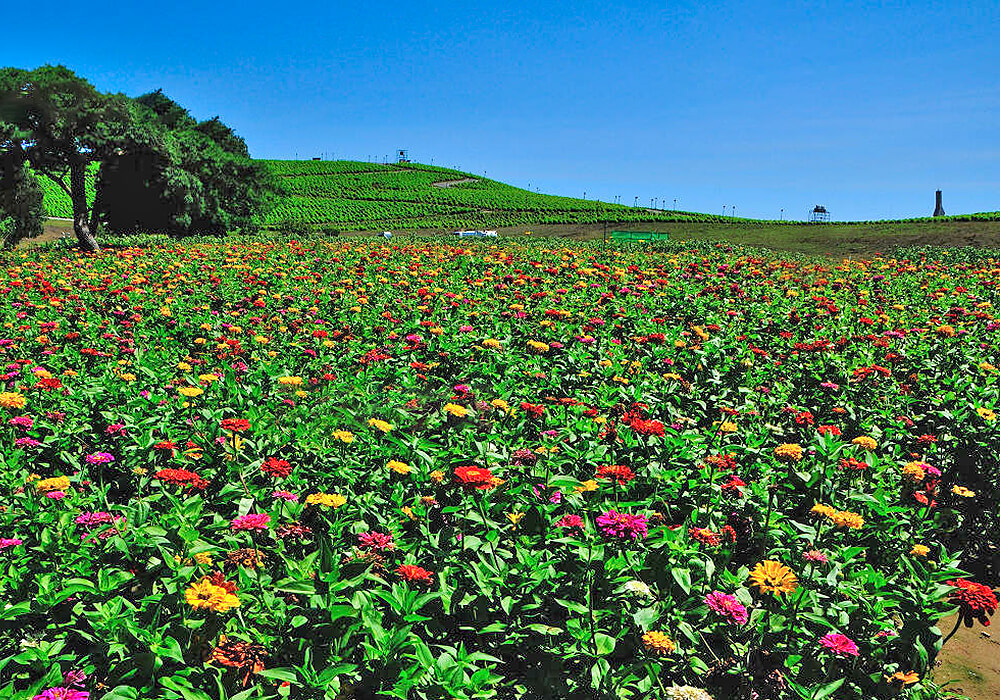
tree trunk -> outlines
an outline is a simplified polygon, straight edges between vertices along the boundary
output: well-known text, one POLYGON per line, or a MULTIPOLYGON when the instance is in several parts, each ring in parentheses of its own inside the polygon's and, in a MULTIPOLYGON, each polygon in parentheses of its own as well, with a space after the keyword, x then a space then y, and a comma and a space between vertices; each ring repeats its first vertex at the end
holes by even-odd
POLYGON ((86 252, 98 252, 100 248, 91 230, 89 221, 85 187, 86 161, 80 161, 72 164, 70 172, 70 183, 71 197, 73 209, 74 229, 80 248, 86 252))

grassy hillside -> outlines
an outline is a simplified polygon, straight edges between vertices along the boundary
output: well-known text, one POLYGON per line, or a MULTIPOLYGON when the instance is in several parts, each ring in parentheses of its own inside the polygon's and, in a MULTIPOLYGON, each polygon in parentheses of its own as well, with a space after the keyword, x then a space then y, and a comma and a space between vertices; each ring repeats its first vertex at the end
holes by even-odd
POLYGON ((284 192, 281 202, 264 222, 270 226, 293 220, 318 225, 331 225, 345 230, 387 228, 503 227, 539 223, 590 223, 608 221, 714 221, 723 217, 675 212, 668 213, 589 200, 540 194, 459 171, 419 164, 386 165, 346 161, 264 161, 277 177, 284 192))
MULTIPOLYGON (((299 161, 269 160, 263 162, 273 174, 282 192, 277 205, 260 223, 273 229, 292 222, 347 231, 381 229, 400 230, 411 229, 494 228, 554 224, 642 223, 663 222, 695 224, 736 224, 746 227, 762 226, 784 228, 799 223, 766 221, 693 213, 636 208, 592 200, 541 194, 468 173, 421 164, 379 164, 349 161, 299 161)), ((72 215, 69 199, 63 191, 45 178, 40 178, 46 188, 45 205, 50 217, 67 218, 72 215)), ((1000 221, 1000 212, 948 217, 915 219, 906 222, 1000 221)), ((92 197, 93 176, 87 182, 92 197)))

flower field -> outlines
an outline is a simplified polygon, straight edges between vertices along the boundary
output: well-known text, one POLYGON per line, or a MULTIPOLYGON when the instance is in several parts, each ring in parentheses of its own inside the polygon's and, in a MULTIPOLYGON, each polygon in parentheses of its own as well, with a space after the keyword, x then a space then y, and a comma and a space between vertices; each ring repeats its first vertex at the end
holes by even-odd
POLYGON ((928 674, 951 628, 938 629, 940 617, 958 611, 960 624, 986 625, 997 606, 1000 475, 998 425, 998 261, 970 250, 838 263, 707 244, 621 249, 526 240, 468 246, 425 238, 403 246, 367 240, 258 237, 111 249, 94 258, 55 247, 5 252, 0 347, 4 357, 0 403, 0 698, 58 700, 313 698, 693 698, 930 698, 937 692, 928 674))

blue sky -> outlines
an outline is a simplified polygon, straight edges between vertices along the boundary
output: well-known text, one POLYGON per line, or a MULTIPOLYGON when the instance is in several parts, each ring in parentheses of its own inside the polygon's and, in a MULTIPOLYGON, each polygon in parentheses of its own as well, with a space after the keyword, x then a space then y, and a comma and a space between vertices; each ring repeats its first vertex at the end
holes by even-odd
POLYGON ((647 204, 654 198, 683 209, 770 218, 804 218, 814 204, 823 204, 841 221, 930 215, 935 189, 942 188, 948 214, 1000 210, 1000 45, 994 33, 1000 21, 998 2, 603 2, 302 2, 102 2, 72 3, 50 0, 33 10, 32 31, 7 32, 0 46, 0 64, 27 67, 62 62, 104 90, 136 95, 159 87, 202 119, 217 114, 245 138, 254 157, 379 158, 406 147, 414 160, 452 166, 544 192, 647 204))

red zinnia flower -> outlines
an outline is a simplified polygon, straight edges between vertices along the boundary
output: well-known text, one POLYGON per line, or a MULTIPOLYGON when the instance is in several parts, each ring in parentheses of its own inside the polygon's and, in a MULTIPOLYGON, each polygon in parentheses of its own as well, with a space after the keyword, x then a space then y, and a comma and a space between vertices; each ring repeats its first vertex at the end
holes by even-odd
POLYGON ((990 625, 989 616, 995 612, 998 606, 998 601, 992 589, 985 585, 962 579, 947 581, 948 585, 954 586, 955 590, 950 593, 950 600, 959 606, 961 619, 967 627, 972 627, 973 621, 978 619, 985 627, 990 625))
POLYGON ((488 469, 472 466, 463 466, 455 469, 455 479, 467 489, 488 490, 495 486, 495 477, 488 469))
POLYGON ((262 464, 261 469, 264 473, 268 474, 276 478, 285 478, 291 473, 291 466, 288 461, 270 457, 262 464))
POLYGON ((415 565, 410 565, 400 565, 394 572, 406 581, 414 581, 428 583, 431 581, 432 572, 415 565))
POLYGON ((194 472, 184 469, 177 469, 167 468, 155 472, 154 477, 168 483, 179 485, 184 485, 199 489, 204 488, 209 482, 194 472))
POLYGON ((250 425, 249 421, 246 419, 227 418, 222 420, 220 425, 222 429, 234 432, 243 432, 249 429, 250 425))
POLYGON ((635 477, 633 470, 627 466, 621 465, 606 465, 599 466, 595 475, 596 478, 603 478, 616 479, 619 485, 625 485, 635 477))

